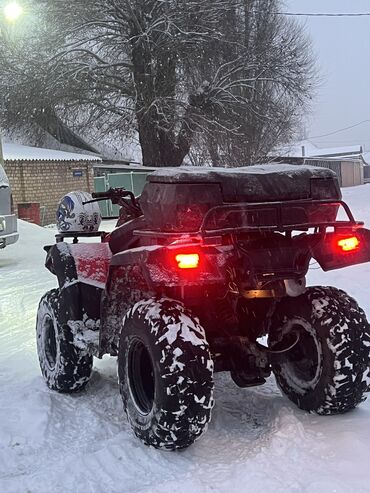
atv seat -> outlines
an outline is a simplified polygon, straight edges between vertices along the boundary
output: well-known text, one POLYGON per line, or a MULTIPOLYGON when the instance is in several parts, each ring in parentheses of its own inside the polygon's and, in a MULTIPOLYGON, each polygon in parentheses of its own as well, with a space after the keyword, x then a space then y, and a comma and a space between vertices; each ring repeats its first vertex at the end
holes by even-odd
POLYGON ((134 230, 138 229, 142 229, 146 227, 145 217, 141 216, 123 224, 113 231, 110 236, 109 243, 110 248, 113 254, 115 254, 121 251, 128 249, 132 247, 134 243, 138 241, 133 235, 134 230))

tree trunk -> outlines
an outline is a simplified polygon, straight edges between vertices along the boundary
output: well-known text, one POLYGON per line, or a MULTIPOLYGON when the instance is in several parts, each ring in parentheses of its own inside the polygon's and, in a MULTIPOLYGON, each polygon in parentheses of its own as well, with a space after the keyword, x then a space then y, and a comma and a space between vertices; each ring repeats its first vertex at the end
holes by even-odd
POLYGON ((167 48, 163 51, 156 48, 156 44, 151 43, 140 31, 145 25, 145 20, 136 15, 137 22, 132 24, 132 55, 133 71, 136 94, 136 114, 138 125, 139 140, 142 152, 143 166, 163 167, 170 166, 179 167, 190 150, 190 145, 192 134, 186 121, 182 122, 177 137, 175 131, 177 114, 175 105, 177 76, 176 72, 177 56, 175 52, 167 48))
POLYGON ((186 136, 184 136, 180 133, 175 144, 172 139, 174 137, 167 132, 160 129, 155 131, 152 121, 149 116, 142 119, 139 124, 139 139, 142 152, 143 166, 164 167, 169 166, 176 167, 181 166, 184 159, 190 150, 190 144, 186 136))

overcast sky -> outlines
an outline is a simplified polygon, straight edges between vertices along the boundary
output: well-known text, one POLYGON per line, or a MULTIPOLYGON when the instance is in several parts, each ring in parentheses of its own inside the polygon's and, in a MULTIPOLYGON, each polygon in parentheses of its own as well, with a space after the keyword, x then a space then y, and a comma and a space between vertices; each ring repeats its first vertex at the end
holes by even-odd
MULTIPOLYGON (((370 15, 369 17, 339 18, 302 17, 298 18, 310 34, 317 58, 321 82, 313 106, 313 110, 307 126, 308 136, 315 136, 325 134, 370 118, 370 15)), ((285 11, 298 12, 370 12, 370 0, 285 0, 285 11)), ((366 150, 370 150, 370 121, 351 130, 318 139, 311 139, 320 147, 326 147, 356 144, 364 144, 366 150)))

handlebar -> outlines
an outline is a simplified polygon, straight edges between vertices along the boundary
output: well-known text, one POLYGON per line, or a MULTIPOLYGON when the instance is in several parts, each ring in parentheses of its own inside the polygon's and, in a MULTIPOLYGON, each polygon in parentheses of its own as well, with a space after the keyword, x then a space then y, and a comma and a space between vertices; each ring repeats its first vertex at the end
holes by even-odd
POLYGON ((119 204, 120 200, 126 197, 130 198, 132 203, 136 205, 136 202, 134 194, 130 191, 123 188, 110 188, 109 190, 102 192, 93 192, 91 196, 95 199, 106 199, 110 200, 115 204, 119 204))
POLYGON ((105 192, 93 192, 92 195, 93 198, 102 198, 106 199, 108 198, 107 195, 107 191, 103 191, 105 192))
POLYGON ((84 203, 84 204, 106 200, 111 200, 112 203, 118 205, 122 208, 126 209, 127 212, 135 217, 142 215, 142 212, 139 204, 132 192, 123 188, 110 188, 109 190, 101 192, 93 192, 92 195, 93 199, 84 203))

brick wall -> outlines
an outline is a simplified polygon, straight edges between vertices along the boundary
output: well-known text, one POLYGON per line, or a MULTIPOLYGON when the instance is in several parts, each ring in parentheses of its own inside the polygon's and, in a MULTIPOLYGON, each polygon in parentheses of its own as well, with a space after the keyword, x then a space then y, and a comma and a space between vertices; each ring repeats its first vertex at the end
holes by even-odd
POLYGON ((60 199, 68 192, 77 190, 90 192, 94 189, 93 163, 84 161, 5 161, 5 170, 11 184, 15 206, 19 203, 35 202, 40 203, 41 208, 41 214, 43 225, 55 223, 55 214, 57 205, 60 199), (77 174, 82 171, 82 176, 74 176, 74 172, 77 174))

